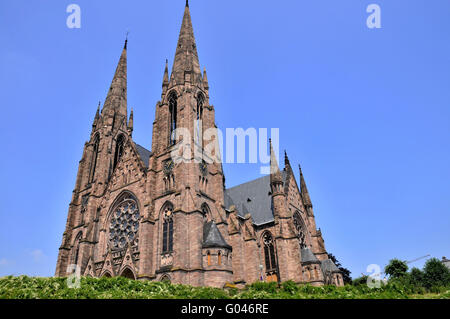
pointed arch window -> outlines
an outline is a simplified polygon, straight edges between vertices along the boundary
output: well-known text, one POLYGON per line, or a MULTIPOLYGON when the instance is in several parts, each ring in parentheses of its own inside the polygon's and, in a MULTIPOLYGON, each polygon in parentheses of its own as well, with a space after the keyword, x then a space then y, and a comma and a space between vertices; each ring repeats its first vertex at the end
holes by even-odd
POLYGON ((205 223, 211 220, 211 216, 209 206, 205 203, 203 203, 201 207, 202 215, 203 215, 203 219, 205 223))
POLYGON ((173 205, 169 203, 166 205, 164 209, 163 216, 163 228, 162 249, 162 253, 168 253, 173 251, 173 205))
POLYGON ((116 143, 115 153, 114 158, 114 163, 113 168, 114 170, 123 154, 124 149, 124 145, 125 139, 123 135, 122 134, 118 136, 116 143))
POLYGON ((293 219, 294 225, 296 229, 297 233, 297 236, 299 241, 300 249, 306 248, 307 246, 306 241, 306 237, 304 224, 299 212, 297 210, 294 214, 293 219))
POLYGON ((97 166, 97 162, 99 146, 99 135, 97 134, 94 139, 93 146, 92 156, 91 165, 90 175, 89 182, 91 182, 94 180, 96 167, 97 166))
POLYGON ((267 281, 271 282, 272 281, 278 281, 278 270, 277 259, 274 242, 273 238, 270 232, 265 232, 263 236, 264 253, 265 259, 266 271, 266 275, 267 281))
POLYGON ((177 142, 176 141, 175 131, 177 127, 177 98, 176 93, 172 92, 169 97, 169 145, 173 145, 177 142))
POLYGON ((79 256, 80 244, 82 233, 80 233, 82 232, 78 233, 74 242, 73 260, 73 264, 78 265, 79 256))
POLYGON ((196 128, 195 136, 195 140, 200 147, 202 147, 203 137, 202 139, 203 129, 203 112, 204 98, 203 96, 200 92, 197 97, 197 102, 196 119, 195 130, 196 128))

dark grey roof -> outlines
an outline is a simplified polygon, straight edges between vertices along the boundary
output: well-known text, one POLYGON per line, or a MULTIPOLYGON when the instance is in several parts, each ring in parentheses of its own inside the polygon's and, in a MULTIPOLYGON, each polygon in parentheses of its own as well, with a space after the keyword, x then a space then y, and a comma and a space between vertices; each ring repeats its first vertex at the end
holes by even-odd
POLYGON ((309 248, 302 248, 301 251, 301 259, 302 263, 318 263, 319 261, 309 248))
POLYGON ((151 151, 148 150, 140 145, 136 143, 134 143, 139 154, 139 155, 147 168, 149 164, 149 158, 150 158, 152 154, 151 151))
POLYGON ((340 272, 340 271, 336 266, 332 260, 328 259, 321 261, 322 265, 322 269, 324 273, 327 273, 340 272))
MULTIPOLYGON (((272 199, 270 193, 271 190, 270 185, 270 175, 265 176, 237 186, 225 190, 225 205, 227 209, 234 204, 238 212, 238 216, 243 218, 246 214, 250 213, 252 217, 254 224, 258 226, 266 224, 274 221, 274 217, 272 207, 272 199)), ((285 179, 286 175, 284 171, 282 171, 283 180, 285 179)))
POLYGON ((214 221, 210 221, 204 225, 203 232, 203 247, 206 248, 215 247, 213 248, 218 248, 218 247, 231 249, 231 246, 227 244, 214 221))

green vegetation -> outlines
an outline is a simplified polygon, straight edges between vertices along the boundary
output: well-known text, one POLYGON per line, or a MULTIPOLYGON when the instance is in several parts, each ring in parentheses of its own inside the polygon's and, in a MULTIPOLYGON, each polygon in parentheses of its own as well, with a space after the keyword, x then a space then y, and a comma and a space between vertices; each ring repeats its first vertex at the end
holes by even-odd
POLYGON ((298 285, 290 281, 282 283, 280 287, 275 283, 255 283, 241 290, 231 287, 226 289, 222 289, 176 285, 165 282, 136 281, 120 277, 112 278, 81 278, 80 288, 68 288, 66 278, 42 278, 21 276, 17 277, 0 277, 0 298, 51 299, 114 299, 118 298, 147 299, 167 299, 171 298, 182 299, 239 299, 243 298, 256 299, 286 298, 301 299, 352 299, 381 298, 385 299, 426 298, 443 298, 450 299, 450 288, 436 288, 431 292, 425 289, 417 289, 410 285, 395 281, 379 288, 370 289, 365 285, 348 285, 338 288, 333 286, 315 287, 307 285, 298 285))

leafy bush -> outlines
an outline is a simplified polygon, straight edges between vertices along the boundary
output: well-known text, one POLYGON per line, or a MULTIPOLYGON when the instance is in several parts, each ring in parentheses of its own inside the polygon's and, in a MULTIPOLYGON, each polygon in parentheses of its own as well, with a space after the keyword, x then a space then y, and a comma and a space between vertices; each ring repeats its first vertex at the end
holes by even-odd
POLYGON ((388 285, 384 285, 380 288, 371 289, 364 284, 355 285, 347 285, 343 287, 328 286, 314 287, 310 285, 299 285, 291 281, 283 282, 279 287, 277 283, 266 283, 260 282, 249 285, 241 290, 235 288, 223 289, 172 284, 165 282, 136 281, 120 277, 110 278, 81 278, 80 288, 69 288, 65 278, 42 278, 21 276, 17 277, 0 277, 0 299, 124 299, 225 299, 229 298, 238 299, 270 299, 274 298, 281 299, 369 299, 414 298, 450 298, 450 289, 436 288, 435 293, 420 294, 411 286, 404 283, 406 278, 390 281, 388 285))
POLYGON ((424 273, 419 269, 415 267, 411 269, 409 276, 410 283, 414 286, 418 287, 422 286, 424 277, 424 273))

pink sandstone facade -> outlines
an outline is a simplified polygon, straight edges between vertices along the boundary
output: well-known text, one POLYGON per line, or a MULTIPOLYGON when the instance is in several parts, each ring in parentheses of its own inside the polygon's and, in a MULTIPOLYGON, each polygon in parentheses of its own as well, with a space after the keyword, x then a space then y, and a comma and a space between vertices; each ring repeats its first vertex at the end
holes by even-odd
MULTIPOLYGON (((72 265, 77 265, 84 277, 121 276, 142 280, 165 280, 189 285, 223 287, 227 284, 243 285, 258 281, 283 281, 292 280, 299 283, 343 285, 342 274, 328 257, 321 231, 316 228, 313 207, 301 169, 299 185, 295 178, 287 154, 284 161, 284 169, 280 170, 271 147, 271 174, 226 190, 223 167, 219 162, 175 163, 171 158, 171 151, 180 143, 181 137, 172 138, 171 132, 178 127, 186 128, 194 135, 196 119, 202 119, 202 129, 215 128, 215 107, 209 103, 209 88, 206 71, 201 72, 188 4, 186 5, 171 74, 166 63, 163 79, 161 99, 156 103, 151 152, 133 142, 133 110, 128 117, 127 106, 127 41, 124 47, 111 85, 102 109, 97 109, 89 141, 85 143, 56 266, 56 276, 68 276, 73 270, 72 265)), ((201 148, 204 142, 193 139, 189 143, 201 148)))

